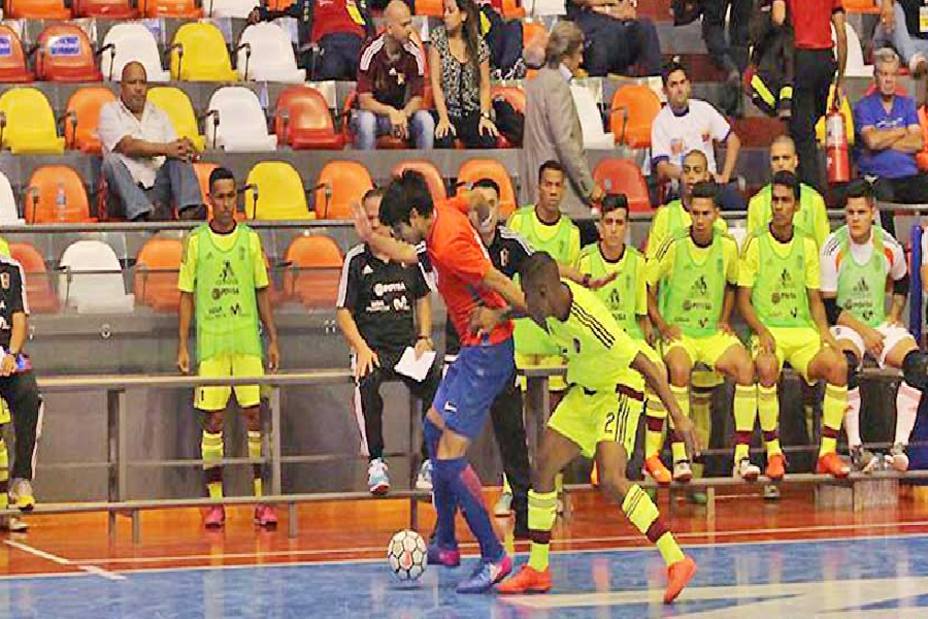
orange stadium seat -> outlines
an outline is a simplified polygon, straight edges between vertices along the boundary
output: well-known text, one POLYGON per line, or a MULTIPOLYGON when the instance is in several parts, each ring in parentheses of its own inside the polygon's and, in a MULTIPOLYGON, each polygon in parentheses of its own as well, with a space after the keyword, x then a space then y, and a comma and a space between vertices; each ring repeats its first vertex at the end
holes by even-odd
POLYGON ((489 178, 495 181, 500 187, 500 211, 501 217, 507 217, 516 209, 516 202, 515 193, 510 176, 505 168, 498 161, 490 159, 471 159, 464 162, 459 169, 457 180, 458 185, 464 184, 468 185, 482 178, 489 178))
POLYGON ((39 89, 28 87, 6 89, 0 97, 0 146, 9 148, 14 155, 23 154, 61 154, 64 149, 64 139, 58 136, 54 113, 49 102, 39 89))
POLYGON ((101 17, 113 19, 133 19, 138 17, 139 13, 137 9, 133 7, 129 0, 72 0, 72 10, 75 17, 101 17))
POLYGON ((614 94, 611 105, 610 122, 610 130, 614 135, 617 144, 624 144, 632 148, 648 148, 651 144, 651 125, 662 107, 659 98, 649 87, 644 85, 631 84, 619 88, 614 94))
POLYGON ((104 104, 117 100, 115 94, 107 88, 98 86, 80 88, 73 93, 68 101, 65 122, 65 140, 68 148, 79 150, 86 153, 101 154, 101 143, 97 133, 100 110, 104 104))
POLYGON ((0 24, 0 82, 8 82, 21 83, 33 81, 34 76, 27 68, 25 55, 20 38, 10 27, 0 24))
POLYGON ((24 192, 23 214, 27 223, 78 223, 95 221, 90 217, 88 197, 82 180, 73 168, 63 165, 46 165, 35 168, 24 192), (56 201, 59 187, 65 191, 66 207, 63 213, 58 212, 56 201))
POLYGON ((179 307, 180 293, 177 287, 177 280, 183 252, 183 243, 178 239, 155 237, 146 241, 137 255, 134 279, 134 294, 137 302, 159 311, 176 311, 179 307))
POLYGON ((97 66, 94 51, 88 36, 80 27, 70 24, 54 24, 45 28, 38 38, 35 62, 36 78, 43 81, 74 82, 89 82, 102 81, 102 75, 97 66))
POLYGON ((314 201, 314 208, 317 219, 346 219, 351 218, 351 203, 359 202, 367 191, 373 187, 372 179, 366 167, 359 162, 342 160, 335 160, 327 162, 320 172, 317 180, 314 201))
POLYGON ((345 144, 345 135, 341 132, 337 132, 325 98, 316 89, 303 85, 286 87, 278 96, 274 118, 275 131, 279 144, 288 144, 295 150, 310 149, 342 149, 345 144))
MULTIPOLYGON (((514 110, 524 115, 525 112, 526 98, 524 90, 517 86, 509 86, 491 85, 491 100, 503 100, 507 102, 512 106, 514 110)), ((501 132, 496 143, 498 148, 514 148, 520 146, 511 143, 501 132)))
POLYGON ((187 19, 195 19, 203 16, 203 10, 197 5, 196 0, 139 0, 138 5, 143 15, 147 17, 171 17, 187 19))
POLYGON ((330 308, 335 304, 343 259, 342 251, 334 240, 326 236, 300 236, 293 239, 285 254, 285 260, 289 267, 284 276, 284 293, 286 297, 298 300, 306 307, 315 308, 330 308))
POLYGON ((606 193, 623 193, 627 196, 630 212, 649 212, 653 210, 650 200, 647 184, 640 170, 636 164, 629 160, 613 158, 608 158, 600 161, 593 171, 594 180, 603 188, 606 193))
POLYGON ((845 10, 850 13, 858 13, 879 14, 881 9, 877 1, 873 0, 843 0, 843 5, 845 10))
POLYGON ((545 41, 548 33, 543 23, 531 21, 523 21, 522 26, 522 32, 523 48, 529 47, 533 43, 537 45, 541 43, 543 48, 542 41, 545 41))
POLYGON ((408 160, 398 164, 391 170, 391 176, 399 178, 405 170, 414 170, 422 174, 428 185, 432 199, 436 202, 447 198, 447 193, 445 183, 438 168, 431 162, 427 160, 408 160))
POLYGON ((71 10, 65 6, 64 0, 5 0, 4 5, 4 18, 27 19, 35 19, 66 20, 71 18, 71 10))
POLYGON ((501 13, 504 18, 508 20, 513 19, 522 19, 526 17, 526 12, 521 0, 501 0, 501 13))
POLYGON ((267 5, 269 10, 284 10, 288 8, 293 4, 295 0, 268 0, 267 5))
POLYGON ((928 171, 928 107, 923 105, 918 108, 917 114, 922 133, 923 141, 923 149, 916 154, 916 160, 919 170, 923 171, 928 171))
POLYGON ((439 18, 443 17, 443 0, 414 0, 414 11, 415 15, 439 18))
POLYGON ((58 311, 59 307, 58 298, 53 288, 43 257, 32 244, 25 243, 10 243, 10 249, 11 257, 18 261, 22 267, 25 275, 25 285, 30 311, 38 313, 53 313, 58 311))
POLYGON ((193 164, 194 170, 197 177, 204 203, 211 209, 208 202, 209 186, 209 177, 213 170, 219 167, 217 164, 213 163, 200 161, 193 164))

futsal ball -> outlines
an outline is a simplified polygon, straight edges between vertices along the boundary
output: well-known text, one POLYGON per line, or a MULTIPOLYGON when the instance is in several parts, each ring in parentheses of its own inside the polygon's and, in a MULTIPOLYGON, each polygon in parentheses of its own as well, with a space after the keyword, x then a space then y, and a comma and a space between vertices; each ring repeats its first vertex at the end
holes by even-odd
POLYGON ((420 578, 426 569, 427 561, 427 549, 425 541, 420 534, 413 530, 401 530, 394 534, 388 546, 387 555, 390 567, 397 579, 401 581, 414 581, 420 578))

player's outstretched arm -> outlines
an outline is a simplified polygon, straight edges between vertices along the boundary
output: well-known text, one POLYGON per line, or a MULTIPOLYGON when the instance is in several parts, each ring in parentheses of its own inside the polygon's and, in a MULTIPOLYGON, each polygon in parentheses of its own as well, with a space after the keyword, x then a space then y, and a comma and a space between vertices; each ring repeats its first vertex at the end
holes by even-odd
POLYGON ((692 460, 698 456, 701 450, 693 423, 682 411, 677 403, 663 372, 642 353, 638 351, 630 366, 643 376, 647 385, 656 393, 665 406, 673 421, 677 432, 682 436, 690 459, 692 460))
POLYGON ((366 213, 360 203, 352 203, 352 210, 354 227, 361 241, 370 245, 374 252, 385 256, 392 261, 409 265, 416 264, 418 260, 416 249, 413 245, 383 234, 375 234, 372 229, 366 213))
POLYGON ((589 274, 585 274, 581 272, 574 266, 558 263, 559 275, 574 282, 592 290, 596 290, 606 285, 612 281, 618 276, 618 272, 613 272, 599 278, 592 278, 589 274))

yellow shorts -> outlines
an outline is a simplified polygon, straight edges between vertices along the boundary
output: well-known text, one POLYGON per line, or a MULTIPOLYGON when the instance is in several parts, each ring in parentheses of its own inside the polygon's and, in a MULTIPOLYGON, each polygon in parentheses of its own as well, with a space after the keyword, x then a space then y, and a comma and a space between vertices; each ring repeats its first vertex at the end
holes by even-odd
MULTIPOLYGON (((776 343, 775 354, 779 368, 782 368, 784 362, 789 362, 792 368, 808 382, 808 368, 813 359, 822 349, 822 342, 818 330, 810 327, 770 327, 768 328, 776 343)), ((751 349, 752 357, 756 359, 759 351, 758 337, 754 335, 751 340, 751 349)))
MULTIPOLYGON (((562 355, 549 355, 527 354, 516 351, 515 356, 515 364, 518 369, 548 369, 566 367, 567 361, 562 355)), ((567 387, 564 376, 553 376, 549 378, 549 391, 564 391, 567 387)), ((524 376, 518 378, 519 379, 522 390, 526 390, 526 381, 524 376)))
POLYGON ((589 391, 575 384, 567 392, 548 421, 547 426, 579 446, 584 457, 591 458, 595 455, 597 445, 601 442, 608 441, 620 443, 625 449, 629 457, 633 454, 639 419, 644 407, 642 394, 622 385, 614 392, 597 392, 589 391))
MULTIPOLYGON (((237 385, 233 386, 214 386, 198 387, 195 391, 195 408, 210 412, 224 410, 234 389, 238 406, 245 408, 256 406, 260 404, 260 390, 258 385, 237 385)), ((220 355, 201 361, 199 367, 199 376, 212 378, 244 376, 264 376, 263 362, 260 356, 232 354, 233 355, 220 355)))
POLYGON ((0 398, 0 426, 10 423, 12 420, 10 411, 9 406, 5 399, 0 398))
POLYGON ((740 345, 741 341, 731 333, 719 332, 705 337, 696 337, 684 335, 679 339, 668 342, 662 343, 662 350, 665 356, 675 348, 682 348, 689 358, 692 365, 702 363, 714 370, 720 357, 734 345, 740 345))

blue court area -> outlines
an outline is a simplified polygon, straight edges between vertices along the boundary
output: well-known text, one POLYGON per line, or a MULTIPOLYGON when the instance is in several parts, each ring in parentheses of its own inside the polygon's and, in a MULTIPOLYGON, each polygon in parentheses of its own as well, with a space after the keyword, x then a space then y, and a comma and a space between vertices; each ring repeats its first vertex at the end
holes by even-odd
POLYGON ((99 575, 7 579, 0 582, 0 616, 15 618, 202 618, 405 617, 703 617, 722 618, 833 617, 837 618, 928 617, 928 535, 852 540, 700 546, 687 549, 699 561, 700 571, 677 603, 670 608, 660 604, 664 569, 655 551, 570 552, 552 554, 556 589, 547 595, 506 598, 494 595, 459 596, 454 593, 455 582, 475 565, 472 559, 455 570, 430 569, 418 584, 406 588, 395 583, 384 561, 260 567, 211 568, 123 573, 125 580, 112 580, 99 575))

